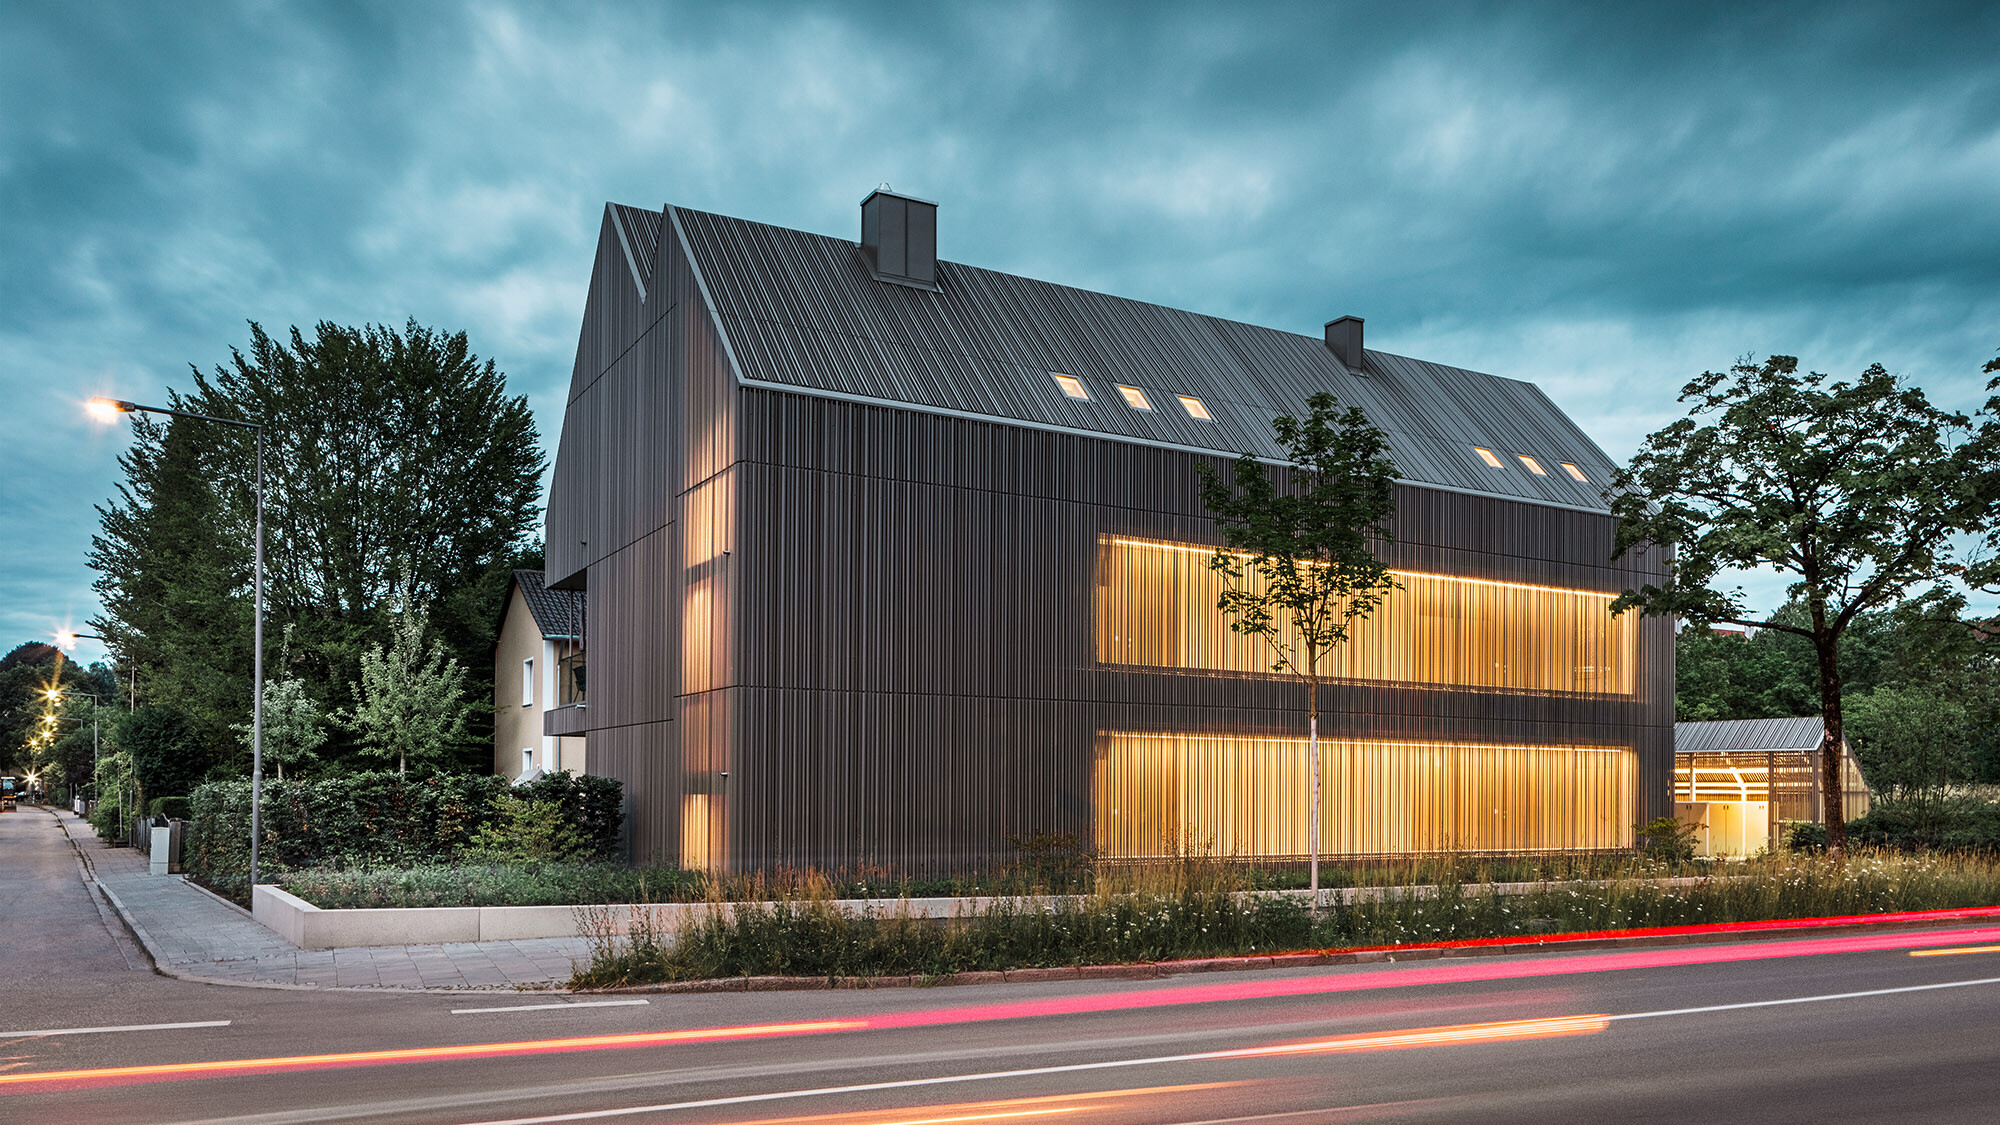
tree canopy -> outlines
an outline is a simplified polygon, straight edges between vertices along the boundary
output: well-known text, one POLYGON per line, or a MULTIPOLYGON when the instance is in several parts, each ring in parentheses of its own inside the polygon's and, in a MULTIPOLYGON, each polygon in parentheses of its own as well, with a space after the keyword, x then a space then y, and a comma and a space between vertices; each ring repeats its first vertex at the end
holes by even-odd
MULTIPOLYGON (((441 332, 410 321, 404 327, 319 325, 276 338, 252 322, 249 345, 207 372, 191 367, 193 388, 168 394, 173 409, 265 425, 267 630, 292 627, 293 668, 304 701, 327 715, 346 701, 364 654, 392 639, 391 602, 399 592, 473 678, 491 678, 491 645, 509 572, 533 547, 544 458, 526 398, 510 395, 495 362, 475 355, 465 334, 441 332)), ((166 423, 135 415, 133 445, 120 461, 127 478, 103 515, 91 557, 106 610, 92 623, 123 660, 136 661, 141 699, 177 708, 231 772, 247 768, 247 753, 230 729, 250 717, 250 559, 255 479, 254 446, 248 432, 177 417, 166 423)), ((332 760, 351 760, 358 744, 343 737, 325 748, 332 760)))
MULTIPOLYGON (((1860 614, 1892 605, 1918 586, 1938 589, 1966 567, 1957 550, 1962 537, 1991 533, 2000 489, 2000 398, 1972 417, 1933 406, 1923 393, 1874 364, 1851 382, 1799 371, 1795 357, 1775 356, 1696 377, 1681 390, 1690 414, 1650 435, 1630 465, 1614 477, 1611 507, 1619 519, 1615 552, 1672 547, 1667 583, 1624 592, 1612 610, 1681 616, 1695 626, 1724 622, 1789 633, 1811 642, 1815 685, 1829 749, 1842 740, 1840 640, 1860 614), (1761 566, 1793 576, 1787 594, 1802 608, 1800 617, 1753 614, 1741 589, 1721 589, 1723 571, 1761 566)), ((1827 807, 1840 809, 1837 753, 1823 753, 1821 784, 1827 807)), ((1829 817, 1829 848, 1844 849, 1844 826, 1839 816, 1829 817)))

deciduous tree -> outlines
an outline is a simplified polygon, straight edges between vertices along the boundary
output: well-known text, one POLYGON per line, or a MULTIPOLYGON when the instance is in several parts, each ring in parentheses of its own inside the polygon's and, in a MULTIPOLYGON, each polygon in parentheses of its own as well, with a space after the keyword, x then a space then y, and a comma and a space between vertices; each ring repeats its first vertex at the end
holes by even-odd
POLYGON ((1202 501, 1217 522, 1222 544, 1208 564, 1226 579, 1217 607, 1234 632, 1267 640, 1275 671, 1301 676, 1306 686, 1311 783, 1309 822, 1312 891, 1317 899, 1321 771, 1317 732, 1318 690, 1324 658, 1348 638, 1350 623, 1371 613, 1397 584, 1376 552, 1375 544, 1386 539, 1385 522, 1394 514, 1396 469, 1388 453, 1386 438, 1357 405, 1342 411, 1333 394, 1313 394, 1306 417, 1279 416, 1272 425, 1290 463, 1272 468, 1246 453, 1233 464, 1233 485, 1210 465, 1199 466, 1202 501))
POLYGON ((352 686, 356 705, 343 716, 359 737, 363 753, 396 761, 398 774, 405 774, 411 762, 429 766, 445 758, 464 738, 473 707, 465 695, 466 672, 435 638, 426 644, 424 614, 407 608, 394 616, 391 645, 377 645, 361 657, 359 681, 352 686))
MULTIPOLYGON (((1690 414, 1650 435, 1630 465, 1614 477, 1611 507, 1619 519, 1615 552, 1673 548, 1666 584, 1624 591, 1612 611, 1681 616, 1694 626, 1723 623, 1785 631, 1811 641, 1824 734, 1820 783, 1825 808, 1842 809, 1838 754, 1843 737, 1841 640, 1860 614, 1894 604, 1914 587, 1944 582, 1963 569, 1954 537, 1991 531, 2000 480, 2000 398, 1972 416, 1935 408, 1921 391, 1874 364, 1850 383, 1799 371, 1795 357, 1775 356, 1698 376, 1681 391, 1690 414), (1762 567, 1792 575, 1789 596, 1804 607, 1803 621, 1753 614, 1741 589, 1720 587, 1724 570, 1762 567)), ((1828 817, 1829 851, 1844 853, 1845 825, 1838 814, 1828 817)))

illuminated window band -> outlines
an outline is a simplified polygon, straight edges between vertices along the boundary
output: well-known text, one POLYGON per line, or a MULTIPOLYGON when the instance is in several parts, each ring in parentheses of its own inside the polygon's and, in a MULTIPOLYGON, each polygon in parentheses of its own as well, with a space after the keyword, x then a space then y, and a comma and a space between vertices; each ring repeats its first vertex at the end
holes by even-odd
MULTIPOLYGON (((1636 756, 1629 747, 1322 739, 1321 854, 1332 856, 1590 850, 1629 847, 1636 810, 1636 756)), ((1164 856, 1190 850, 1225 857, 1294 857, 1309 853, 1310 757, 1306 738, 1110 732, 1100 735, 1093 773, 1093 828, 1099 854, 1112 859, 1164 856)))
MULTIPOLYGON (((1637 659, 1637 613, 1613 617, 1607 610, 1615 594, 1393 570, 1403 589, 1391 591, 1373 614, 1350 625, 1350 639, 1322 660, 1326 677, 1530 692, 1633 694, 1637 659)), ((1100 663, 1268 674, 1275 660, 1267 640, 1233 633, 1217 605, 1224 579, 1207 566, 1214 548, 1103 535, 1099 540, 1096 609, 1096 651, 1100 663)))

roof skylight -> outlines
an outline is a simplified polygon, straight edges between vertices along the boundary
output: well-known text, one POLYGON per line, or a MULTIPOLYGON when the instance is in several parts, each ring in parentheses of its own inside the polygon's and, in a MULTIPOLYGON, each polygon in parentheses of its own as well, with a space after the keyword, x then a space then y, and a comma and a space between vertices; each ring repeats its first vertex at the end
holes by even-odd
POLYGON ((1475 451, 1485 463, 1491 467, 1498 468, 1504 467, 1503 462, 1489 449, 1474 446, 1475 451))
POLYGON ((1561 462, 1560 465, 1576 481, 1588 483, 1589 479, 1577 465, 1566 462, 1561 462))
POLYGON ((1080 380, 1070 375, 1051 372, 1052 377, 1064 393, 1072 399, 1089 400, 1091 396, 1083 385, 1080 380))
POLYGON ((1137 410, 1150 411, 1152 408, 1144 393, 1138 387, 1123 385, 1118 385, 1118 389, 1121 395, 1130 407, 1137 410))
POLYGON ((1178 399, 1190 416, 1199 420, 1212 421, 1212 416, 1202 402, 1196 397, 1179 394, 1178 399))
POLYGON ((1528 455, 1523 454, 1516 457, 1534 474, 1546 476, 1546 472, 1536 459, 1528 455))

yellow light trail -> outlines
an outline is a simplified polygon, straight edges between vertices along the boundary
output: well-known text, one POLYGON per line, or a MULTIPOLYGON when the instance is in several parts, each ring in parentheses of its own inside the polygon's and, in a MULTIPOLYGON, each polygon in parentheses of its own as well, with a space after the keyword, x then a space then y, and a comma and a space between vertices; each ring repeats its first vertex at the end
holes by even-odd
POLYGON ((866 1021, 820 1021, 807 1023, 760 1025, 539 1040, 457 1045, 324 1054, 141 1065, 32 1073, 0 1074, 0 1087, 69 1082, 88 1083, 151 1078, 174 1078, 256 1071, 431 1061, 551 1052, 628 1048, 708 1041, 825 1033, 866 1028, 866 1021))
POLYGON ((1909 955, 1913 957, 1925 957, 1989 953, 2000 952, 2000 945, 1984 945, 1967 947, 1912 950, 1909 955))
POLYGON ((1096 1104, 1120 1099, 1155 1097, 1227 1089, 1245 1085, 1241 1080, 1027 1097, 936 1106, 914 1112, 945 1115, 887 1120, 881 1115, 912 1111, 892 1110, 853 1111, 804 1117, 768 1118, 739 1123, 743 1125, 954 1125, 965 1122, 1012 1119, 1084 1112, 1110 1107, 1096 1104))

